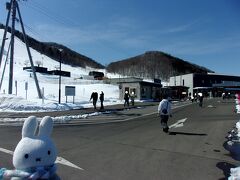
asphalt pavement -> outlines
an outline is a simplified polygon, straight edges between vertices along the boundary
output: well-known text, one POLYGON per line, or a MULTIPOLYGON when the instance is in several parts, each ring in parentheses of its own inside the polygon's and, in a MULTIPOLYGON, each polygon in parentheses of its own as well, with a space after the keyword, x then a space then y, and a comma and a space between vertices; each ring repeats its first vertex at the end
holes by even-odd
MULTIPOLYGON (((61 179, 82 180, 162 180, 184 180, 188 179, 199 180, 203 180, 226 179, 229 175, 230 168, 238 166, 239 162, 234 159, 224 147, 225 137, 239 119, 239 115, 234 112, 235 105, 233 100, 228 100, 222 103, 221 99, 212 99, 208 100, 204 100, 203 108, 200 108, 197 103, 174 104, 173 117, 169 119, 170 133, 164 133, 160 126, 159 118, 156 113, 157 104, 135 108, 131 108, 117 111, 117 113, 112 115, 114 117, 120 116, 123 121, 100 124, 81 124, 81 123, 61 125, 55 125, 52 136, 58 150, 58 156, 62 158, 58 167, 57 173, 61 179)), ((0 126, 0 148, 7 150, 13 151, 17 143, 21 137, 21 127, 17 126, 0 126)), ((13 168, 11 161, 11 153, 0 151, 0 167, 13 168)))
MULTIPOLYGON (((26 118, 30 116, 35 116, 40 119, 45 116, 51 116, 54 120, 56 125, 72 125, 79 124, 83 125, 88 124, 98 124, 114 122, 120 122, 132 120, 136 119, 140 116, 144 116, 153 113, 153 114, 157 113, 157 107, 160 102, 150 102, 147 101, 143 102, 136 102, 134 106, 125 107, 121 104, 111 105, 107 106, 102 110, 99 108, 96 109, 92 108, 85 108, 62 111, 38 112, 0 112, 0 125, 8 125, 21 126, 26 118)), ((172 103, 174 108, 192 103, 188 101, 175 101, 172 103)))

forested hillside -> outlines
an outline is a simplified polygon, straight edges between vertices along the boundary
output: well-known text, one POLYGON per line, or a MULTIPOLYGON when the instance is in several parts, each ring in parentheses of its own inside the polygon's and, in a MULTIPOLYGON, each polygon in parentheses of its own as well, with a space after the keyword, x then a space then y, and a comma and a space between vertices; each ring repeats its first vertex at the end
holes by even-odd
POLYGON ((125 76, 135 76, 154 79, 155 78, 159 78, 163 80, 168 80, 172 76, 190 73, 201 73, 214 72, 204 67, 199 66, 188 62, 165 53, 157 51, 150 51, 141 55, 123 60, 111 63, 107 66, 107 71, 113 73, 117 73, 121 74, 125 76))

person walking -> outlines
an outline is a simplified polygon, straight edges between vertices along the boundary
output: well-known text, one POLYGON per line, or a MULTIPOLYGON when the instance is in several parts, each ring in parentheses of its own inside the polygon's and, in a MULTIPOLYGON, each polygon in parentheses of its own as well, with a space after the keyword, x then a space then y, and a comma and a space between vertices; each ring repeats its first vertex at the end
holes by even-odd
POLYGON ((129 108, 129 95, 128 91, 125 91, 124 98, 124 107, 127 105, 129 108))
POLYGON ((134 103, 135 98, 135 94, 136 93, 132 92, 130 97, 131 101, 131 105, 134 106, 135 102, 134 103))
POLYGON ((102 90, 99 98, 101 103, 101 105, 100 109, 103 110, 104 108, 103 104, 104 98, 104 94, 102 90))
POLYGON ((199 93, 199 106, 202 107, 203 105, 203 94, 201 93, 199 93))
POLYGON ((222 93, 222 99, 224 100, 226 98, 226 94, 224 93, 222 93))
POLYGON ((161 119, 161 125, 163 129, 164 132, 168 133, 169 128, 167 123, 170 115, 170 117, 172 116, 171 113, 171 102, 169 102, 168 97, 167 95, 164 95, 162 100, 160 102, 158 108, 158 113, 161 119))
POLYGON ((95 110, 96 109, 96 105, 98 97, 98 95, 97 91, 94 90, 91 95, 90 100, 90 101, 93 100, 93 104, 95 110))

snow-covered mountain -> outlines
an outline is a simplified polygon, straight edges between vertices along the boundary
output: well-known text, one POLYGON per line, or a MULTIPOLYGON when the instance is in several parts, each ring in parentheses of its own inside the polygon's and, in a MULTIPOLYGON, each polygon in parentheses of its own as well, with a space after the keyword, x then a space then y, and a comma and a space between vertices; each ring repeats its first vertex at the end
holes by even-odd
MULTIPOLYGON (((98 69, 101 69, 106 68, 103 65, 88 57, 77 52, 72 50, 65 46, 54 42, 42 42, 38 40, 31 37, 32 36, 27 35, 28 43, 31 48, 57 61, 59 61, 60 55, 59 49, 63 50, 62 51, 61 53, 62 61, 63 63, 74 66, 83 67, 83 68, 90 67, 98 69)), ((24 38, 23 33, 17 30, 15 30, 15 36, 19 38, 22 42, 24 42, 24 38)), ((0 29, 5 29, 4 25, 0 23, 0 29)), ((8 26, 7 30, 10 34, 11 32, 11 28, 9 27, 8 26)))
MULTIPOLYGON (((118 86, 104 84, 100 81, 87 79, 89 71, 96 70, 88 67, 84 68, 74 67, 62 63, 62 70, 71 72, 71 77, 62 77, 61 84, 61 104, 58 104, 59 80, 59 76, 46 74, 37 73, 40 89, 44 91, 44 101, 38 98, 38 94, 33 76, 31 72, 23 70, 23 67, 31 65, 30 64, 25 44, 17 38, 15 38, 15 51, 14 56, 13 79, 13 95, 7 95, 8 91, 9 67, 9 58, 6 64, 6 68, 1 89, 0 100, 0 110, 6 110, 53 110, 77 108, 81 107, 92 106, 89 100, 91 94, 94 89, 100 93, 102 90, 105 94, 105 104, 117 103, 119 94, 118 90, 118 86), (75 104, 70 103, 66 104, 65 90, 65 86, 75 86, 76 91, 75 104), (28 91, 25 90, 25 84, 28 83, 28 91)), ((51 70, 55 70, 59 68, 59 62, 56 61, 32 49, 31 50, 32 58, 35 66, 38 64, 51 70)), ((7 47, 9 46, 10 34, 8 34, 4 50, 4 54, 0 69, 1 76, 2 76, 6 58, 7 47)), ((3 37, 4 30, 0 29, 0 37, 3 37)), ((68 97, 68 101, 72 103, 72 97, 68 97)), ((100 70, 106 74, 104 69, 100 70)), ((106 75, 111 76, 111 73, 106 75)))

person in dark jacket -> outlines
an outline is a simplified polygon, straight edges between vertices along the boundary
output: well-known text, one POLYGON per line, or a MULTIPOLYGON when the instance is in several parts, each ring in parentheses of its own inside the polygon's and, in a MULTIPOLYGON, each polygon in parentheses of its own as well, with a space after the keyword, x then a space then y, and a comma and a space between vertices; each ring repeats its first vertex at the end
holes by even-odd
POLYGON ((99 98, 101 103, 101 109, 100 107, 101 110, 104 109, 103 103, 104 99, 104 94, 102 90, 99 98))
POLYGON ((136 93, 132 92, 130 97, 131 101, 131 105, 134 106, 135 102, 134 99, 135 101, 135 94, 136 93))
POLYGON ((129 108, 129 95, 128 91, 125 91, 124 98, 124 107, 127 105, 129 108))
POLYGON ((202 107, 203 105, 203 94, 201 93, 199 93, 199 107, 202 107))
POLYGON ((95 91, 93 91, 90 98, 90 101, 93 100, 93 104, 95 110, 96 109, 96 105, 98 98, 98 93, 95 91))

